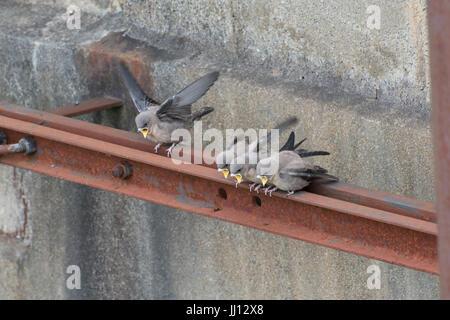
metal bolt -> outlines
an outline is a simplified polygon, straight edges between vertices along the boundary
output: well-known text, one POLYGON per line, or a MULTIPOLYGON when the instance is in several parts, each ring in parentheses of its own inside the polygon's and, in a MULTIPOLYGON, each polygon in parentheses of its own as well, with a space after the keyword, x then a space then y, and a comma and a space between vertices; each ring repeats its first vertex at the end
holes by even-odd
MULTIPOLYGON (((27 155, 34 153, 36 150, 36 144, 34 140, 30 137, 27 137, 20 139, 18 143, 14 144, 6 145, 7 144, 0 145, 0 154, 17 153, 23 153, 27 155)), ((0 135, 0 141, 1 139, 1 133, 0 135)))
POLYGON ((118 164, 112 169, 112 175, 117 178, 125 179, 132 175, 132 169, 130 164, 126 162, 122 162, 118 164))

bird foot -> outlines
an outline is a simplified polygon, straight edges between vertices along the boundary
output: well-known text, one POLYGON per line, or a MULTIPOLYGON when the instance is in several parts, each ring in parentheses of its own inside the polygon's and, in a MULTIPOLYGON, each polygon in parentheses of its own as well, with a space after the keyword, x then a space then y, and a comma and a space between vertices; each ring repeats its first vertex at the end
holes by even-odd
POLYGON ((159 143, 154 147, 154 152, 157 153, 159 148, 159 147, 163 144, 159 143))
POLYGON ((272 192, 276 191, 277 189, 277 187, 270 187, 270 186, 264 189, 264 191, 265 195, 269 194, 270 198, 272 196, 272 192))
POLYGON ((295 192, 296 191, 288 191, 287 196, 293 195, 295 192))
POLYGON ((276 191, 277 189, 277 187, 273 187, 272 189, 268 191, 270 197, 272 197, 272 192, 276 191))
POLYGON ((166 153, 167 151, 167 156, 170 157, 171 157, 173 148, 176 146, 176 143, 174 143, 167 149, 166 153))
POLYGON ((259 184, 255 187, 254 191, 256 191, 259 195, 259 190, 262 186, 263 185, 259 184))
POLYGON ((238 188, 239 182, 237 180, 235 183, 235 187, 238 188))
POLYGON ((249 185, 249 188, 250 192, 251 192, 253 188, 257 185, 257 183, 253 183, 249 185))

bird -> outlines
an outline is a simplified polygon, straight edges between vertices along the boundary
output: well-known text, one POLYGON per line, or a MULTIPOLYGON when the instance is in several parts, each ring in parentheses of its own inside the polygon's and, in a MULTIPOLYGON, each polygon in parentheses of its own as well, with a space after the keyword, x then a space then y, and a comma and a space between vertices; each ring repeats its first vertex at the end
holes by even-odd
POLYGON ((338 181, 338 178, 327 173, 328 171, 322 167, 313 165, 303 158, 297 153, 293 151, 282 151, 259 161, 256 168, 256 176, 264 186, 267 184, 271 187, 266 188, 265 193, 271 196, 274 191, 278 190, 287 191, 287 196, 292 195, 295 191, 299 191, 309 185, 313 180, 320 179, 325 179, 329 181, 338 181))
MULTIPOLYGON (((241 155, 249 154, 249 152, 254 152, 259 150, 260 145, 269 141, 271 137, 271 131, 268 135, 256 140, 251 143, 249 136, 245 135, 235 136, 233 141, 226 147, 224 151, 220 152, 216 157, 215 161, 219 172, 223 172, 222 173, 226 179, 230 172, 230 166, 233 161, 241 155)), ((299 120, 295 117, 291 117, 276 126, 275 129, 282 130, 290 126, 295 125, 299 120)), ((257 161, 255 161, 256 166, 257 161)))
MULTIPOLYGON (((248 152, 244 154, 237 157, 230 165, 230 175, 236 179, 236 187, 243 181, 252 182, 249 187, 251 192, 253 187, 255 187, 255 191, 259 192, 261 186, 260 181, 256 176, 256 169, 257 163, 250 163, 249 158, 248 152)), ((323 151, 310 151, 303 149, 295 150, 307 139, 305 138, 299 142, 300 143, 295 144, 295 133, 291 132, 290 136, 284 145, 280 148, 279 152, 286 151, 293 151, 303 158, 314 156, 323 155, 329 155, 329 152, 323 151)), ((249 152, 255 152, 254 148, 250 148, 249 152)))
POLYGON ((167 151, 167 155, 171 156, 172 149, 182 140, 175 140, 172 136, 173 131, 183 128, 188 129, 192 127, 194 122, 215 110, 211 107, 204 107, 198 111, 192 113, 191 105, 203 96, 220 76, 218 71, 211 72, 198 79, 176 94, 170 97, 160 104, 146 95, 141 87, 126 66, 124 62, 120 61, 120 67, 121 75, 124 83, 127 88, 133 102, 139 113, 135 118, 135 122, 139 132, 147 139, 157 144, 154 149, 156 153, 162 144, 171 145, 167 151))
MULTIPOLYGON (((236 179, 236 187, 244 180, 248 182, 253 182, 249 186, 251 192, 253 187, 255 187, 255 191, 259 192, 258 190, 261 186, 258 179, 256 179, 255 170, 259 159, 263 156, 259 151, 270 142, 272 138, 272 130, 268 134, 252 142, 245 150, 241 150, 241 153, 236 153, 234 159, 230 162, 229 169, 230 175, 236 179)), ((282 131, 298 123, 298 119, 295 117, 290 117, 275 127, 276 130, 282 131)), ((292 142, 291 136, 281 149, 291 147, 292 142)))
POLYGON ((229 174, 230 164, 237 156, 239 151, 243 151, 245 153, 250 143, 248 136, 241 135, 239 136, 235 136, 233 141, 228 145, 226 146, 225 150, 219 153, 216 157, 215 161, 219 172, 221 172, 224 176, 226 180, 229 174))

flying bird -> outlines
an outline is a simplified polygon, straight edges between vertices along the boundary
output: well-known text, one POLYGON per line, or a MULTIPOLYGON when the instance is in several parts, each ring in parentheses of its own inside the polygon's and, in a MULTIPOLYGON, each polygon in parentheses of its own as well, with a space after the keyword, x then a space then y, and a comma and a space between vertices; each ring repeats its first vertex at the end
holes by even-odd
POLYGON ((281 153, 275 154, 268 158, 262 159, 258 164, 256 168, 256 176, 262 183, 264 187, 267 183, 271 188, 266 189, 270 196, 274 191, 278 190, 288 191, 288 196, 293 194, 294 192, 302 189, 309 185, 313 180, 320 179, 325 179, 331 181, 338 181, 337 177, 328 174, 326 169, 313 165, 293 151, 282 151, 281 153))
POLYGON ((203 96, 219 77, 219 71, 212 72, 198 79, 182 90, 169 98, 160 104, 146 95, 141 87, 123 62, 121 62, 120 67, 122 78, 139 113, 135 118, 135 122, 139 132, 147 139, 157 144, 154 149, 156 153, 159 147, 164 144, 171 145, 166 154, 170 156, 173 148, 181 141, 172 139, 172 132, 177 129, 183 128, 187 129, 192 127, 194 122, 215 110, 211 107, 204 107, 198 111, 192 113, 191 105, 203 96))

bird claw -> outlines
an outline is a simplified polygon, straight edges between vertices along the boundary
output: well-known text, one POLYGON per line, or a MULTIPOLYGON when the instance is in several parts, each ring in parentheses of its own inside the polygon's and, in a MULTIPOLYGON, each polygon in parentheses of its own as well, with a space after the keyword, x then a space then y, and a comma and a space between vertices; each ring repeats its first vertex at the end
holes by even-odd
POLYGON ((154 152, 157 153, 159 148, 159 147, 163 144, 159 143, 154 147, 154 152))
POLYGON ((257 183, 253 183, 249 185, 249 187, 250 193, 252 191, 253 187, 254 187, 258 184, 257 183))
POLYGON ((272 192, 276 191, 278 189, 275 187, 270 187, 270 186, 264 189, 264 191, 265 195, 269 194, 270 197, 272 197, 272 192))
POLYGON ((235 183, 235 188, 239 188, 238 187, 239 182, 237 180, 235 183))
POLYGON ((171 145, 172 146, 168 148, 166 152, 167 152, 167 157, 171 157, 173 148, 177 145, 175 143, 171 145))
POLYGON ((272 197, 272 192, 276 191, 278 189, 275 187, 270 190, 269 191, 269 196, 272 197))
POLYGON ((259 184, 255 187, 254 191, 258 192, 256 193, 259 194, 259 189, 260 189, 262 185, 260 184, 259 184))
POLYGON ((287 196, 293 195, 295 192, 296 191, 288 191, 287 196))

